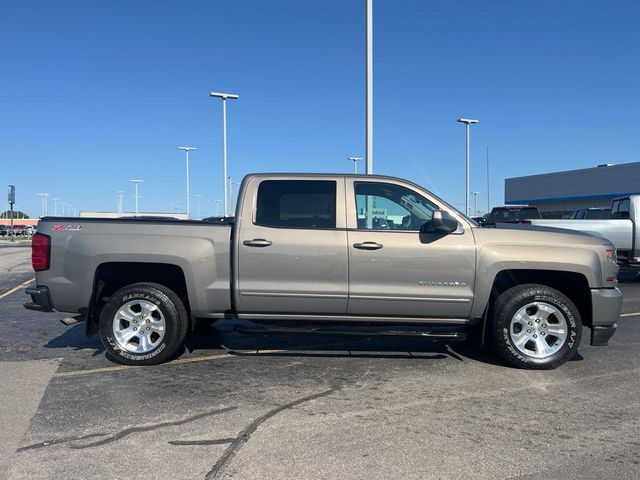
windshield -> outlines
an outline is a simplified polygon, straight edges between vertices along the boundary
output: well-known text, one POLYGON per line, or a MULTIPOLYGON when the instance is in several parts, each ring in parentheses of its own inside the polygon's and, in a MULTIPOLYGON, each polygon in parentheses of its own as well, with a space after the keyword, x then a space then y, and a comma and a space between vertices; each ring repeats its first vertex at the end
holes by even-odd
POLYGON ((611 216, 610 209, 605 209, 601 210, 587 210, 586 213, 583 218, 588 219, 610 219, 611 216))

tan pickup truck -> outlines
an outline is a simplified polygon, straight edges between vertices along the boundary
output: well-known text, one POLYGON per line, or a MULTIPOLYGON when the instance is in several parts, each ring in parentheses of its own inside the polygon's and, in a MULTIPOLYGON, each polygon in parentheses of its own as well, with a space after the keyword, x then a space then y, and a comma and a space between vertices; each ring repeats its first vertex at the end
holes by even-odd
POLYGON ((242 182, 235 218, 185 221, 141 217, 124 219, 43 218, 33 239, 33 265, 36 272, 36 286, 26 289, 32 301, 24 306, 31 310, 72 312, 87 323, 87 334, 99 333, 111 357, 126 364, 155 364, 175 357, 188 331, 198 323, 233 317, 258 322, 266 332, 299 331, 397 335, 401 334, 446 341, 474 338, 481 344, 487 339, 507 362, 517 367, 546 369, 559 366, 576 354, 584 327, 590 328, 592 345, 605 345, 617 326, 622 300, 617 284, 616 251, 611 241, 585 234, 519 225, 483 229, 436 196, 411 182, 393 177, 319 174, 252 174, 242 182))

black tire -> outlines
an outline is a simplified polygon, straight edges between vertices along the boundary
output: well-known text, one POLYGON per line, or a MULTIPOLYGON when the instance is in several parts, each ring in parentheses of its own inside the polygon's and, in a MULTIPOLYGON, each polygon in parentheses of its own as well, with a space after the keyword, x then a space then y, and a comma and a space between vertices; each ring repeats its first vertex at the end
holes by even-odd
POLYGON ((181 300, 173 291, 162 285, 151 283, 138 283, 123 288, 119 290, 109 298, 100 315, 100 337, 105 348, 112 358, 118 362, 129 365, 152 365, 162 363, 173 358, 182 346, 188 329, 188 316, 185 308, 181 300), (162 315, 165 324, 164 335, 152 349, 143 353, 127 351, 116 341, 114 330, 114 318, 121 307, 134 300, 142 300, 155 304, 162 315))
POLYGON ((571 359, 577 351, 582 335, 582 324, 579 312, 573 302, 565 295, 557 290, 547 286, 538 284, 525 284, 510 288, 498 296, 492 308, 491 341, 498 354, 511 365, 519 368, 532 369, 554 369, 571 359), (530 304, 550 306, 556 310, 565 319, 558 319, 555 313, 549 314, 547 323, 564 321, 566 325, 566 338, 562 342, 548 331, 541 328, 546 326, 545 320, 537 324, 535 318, 536 306, 528 307, 527 314, 532 311, 533 317, 520 316, 522 322, 515 319, 519 311, 530 304), (533 320, 532 330, 521 331, 523 336, 532 337, 528 332, 537 332, 540 336, 533 340, 528 340, 526 344, 518 347, 513 338, 513 332, 519 328, 526 328, 530 325, 529 320, 533 320), (534 352, 541 351, 545 355, 544 348, 539 348, 535 342, 544 341, 548 347, 554 339, 558 339, 549 348, 558 350, 541 358, 537 358, 534 352), (532 354, 527 354, 526 345, 535 350, 532 354), (518 324, 512 326, 512 319, 518 324))

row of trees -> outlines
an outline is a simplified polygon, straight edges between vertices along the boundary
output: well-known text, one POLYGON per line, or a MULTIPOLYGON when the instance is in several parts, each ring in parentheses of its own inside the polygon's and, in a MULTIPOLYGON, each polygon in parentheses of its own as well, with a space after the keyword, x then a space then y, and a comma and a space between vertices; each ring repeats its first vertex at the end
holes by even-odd
POLYGON ((11 219, 12 217, 15 219, 29 219, 29 216, 23 212, 18 210, 14 210, 12 213, 11 210, 6 210, 0 214, 0 219, 11 219))

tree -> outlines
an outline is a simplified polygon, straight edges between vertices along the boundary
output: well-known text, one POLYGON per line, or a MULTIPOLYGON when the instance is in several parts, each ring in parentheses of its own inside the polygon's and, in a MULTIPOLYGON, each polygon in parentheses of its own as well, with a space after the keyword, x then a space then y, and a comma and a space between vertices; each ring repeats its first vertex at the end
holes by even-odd
POLYGON ((28 215, 23 212, 18 210, 13 210, 15 211, 11 212, 11 210, 6 210, 0 214, 0 218, 3 219, 8 219, 12 218, 12 214, 13 212, 13 218, 16 219, 28 219, 29 217, 28 215))

